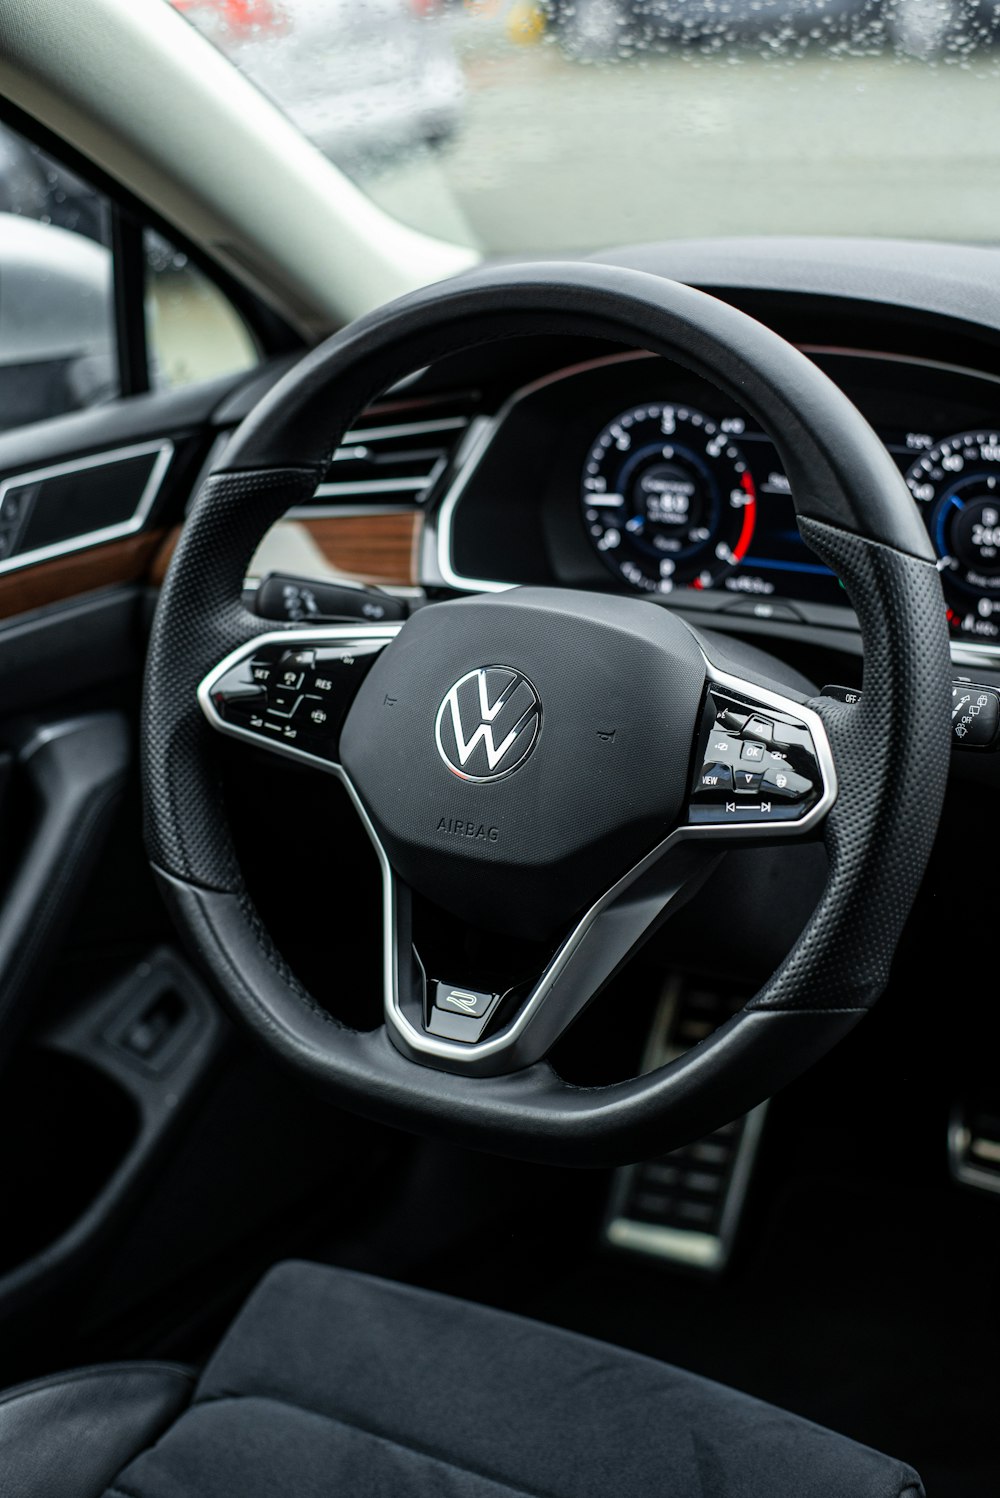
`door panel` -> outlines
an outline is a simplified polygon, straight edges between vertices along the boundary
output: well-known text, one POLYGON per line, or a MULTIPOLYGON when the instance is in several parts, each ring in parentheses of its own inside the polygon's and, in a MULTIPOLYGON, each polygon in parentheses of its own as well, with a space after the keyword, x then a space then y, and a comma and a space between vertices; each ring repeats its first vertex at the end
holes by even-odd
POLYGON ((166 535, 179 527, 189 495, 220 435, 216 415, 223 398, 232 405, 246 376, 137 397, 0 434, 0 538, 8 537, 7 555, 0 558, 0 1113, 27 1106, 21 1093, 56 1088, 61 1100, 38 1112, 73 1135, 52 1151, 31 1125, 0 1167, 8 1227, 0 1232, 0 1343, 11 1317, 44 1300, 54 1273, 73 1284, 120 1226, 127 1227, 134 1197, 155 1189, 162 1145, 191 1110, 224 1030, 217 1006, 174 952, 172 931, 145 871, 138 794, 138 702, 152 598, 149 573, 166 535), (146 1058, 140 1048, 166 1026, 167 1051, 146 1058), (171 977, 148 997, 151 971, 171 977))

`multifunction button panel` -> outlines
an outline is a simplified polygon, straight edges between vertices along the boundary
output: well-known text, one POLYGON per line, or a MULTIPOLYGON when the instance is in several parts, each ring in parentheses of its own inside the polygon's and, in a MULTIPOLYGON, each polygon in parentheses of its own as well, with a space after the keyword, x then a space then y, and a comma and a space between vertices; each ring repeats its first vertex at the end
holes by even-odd
POLYGON ((210 701, 223 723, 272 744, 296 749, 333 762, 337 758, 340 728, 362 681, 390 636, 375 638, 346 638, 333 641, 261 641, 211 683, 210 701))
POLYGON ((744 702, 716 686, 710 690, 703 722, 688 818, 693 825, 714 824, 732 825, 785 823, 802 820, 821 797, 823 785, 813 737, 804 723, 784 714, 744 702))

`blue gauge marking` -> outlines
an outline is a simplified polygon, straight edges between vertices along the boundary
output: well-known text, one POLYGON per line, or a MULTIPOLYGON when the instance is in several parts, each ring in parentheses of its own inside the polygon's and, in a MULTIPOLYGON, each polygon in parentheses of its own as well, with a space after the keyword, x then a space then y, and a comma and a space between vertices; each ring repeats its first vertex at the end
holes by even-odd
POLYGON ((940 503, 933 525, 933 537, 938 554, 943 558, 950 554, 945 533, 945 528, 950 508, 960 512, 964 509, 964 502, 960 500, 955 492, 952 491, 945 495, 940 503))
POLYGON ((744 558, 744 568, 751 569, 755 567, 826 576, 834 576, 833 571, 824 565, 816 563, 801 563, 784 560, 754 557, 749 555, 744 558))

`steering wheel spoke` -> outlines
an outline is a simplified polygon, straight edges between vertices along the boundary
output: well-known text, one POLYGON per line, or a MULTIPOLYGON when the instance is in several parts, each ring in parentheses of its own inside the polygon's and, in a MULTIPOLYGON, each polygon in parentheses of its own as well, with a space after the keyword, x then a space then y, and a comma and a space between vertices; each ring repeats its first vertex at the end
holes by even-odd
MULTIPOLYGON (((385 899, 385 1020, 397 1046, 413 1059, 446 1070, 482 1077, 513 1072, 541 1060, 639 946, 696 893, 722 857, 722 849, 674 835, 618 880, 577 920, 530 976, 511 970, 503 981, 485 985, 482 976, 470 979, 461 957, 441 967, 422 961, 411 890, 395 875, 382 852, 385 899)), ((501 953, 507 943, 498 934, 495 948, 501 953)))
POLYGON ((396 1044, 411 1058, 440 1068, 479 1076, 509 1072, 539 1061, 636 950, 699 890, 731 844, 796 839, 816 830, 837 798, 837 775, 823 719, 803 702, 721 669, 705 657, 706 690, 695 738, 694 771, 685 817, 663 839, 597 898, 572 925, 530 979, 509 972, 507 980, 490 982, 463 967, 461 959, 441 968, 422 961, 410 889, 397 876, 355 792, 354 798, 380 856, 385 884, 385 1018, 396 1044))
POLYGON ((210 725, 220 733, 328 770, 338 765, 340 729, 359 688, 376 658, 402 627, 398 623, 374 625, 342 625, 263 632, 238 647, 206 675, 198 689, 198 701, 210 725))

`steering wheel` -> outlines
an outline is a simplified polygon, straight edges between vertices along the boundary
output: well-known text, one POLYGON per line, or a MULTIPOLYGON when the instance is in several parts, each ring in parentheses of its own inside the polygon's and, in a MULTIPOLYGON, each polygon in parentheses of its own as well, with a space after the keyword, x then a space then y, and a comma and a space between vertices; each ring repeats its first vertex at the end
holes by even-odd
MULTIPOLYGON (((863 1017, 881 991, 934 838, 949 765, 950 661, 942 594, 929 539, 894 462, 850 401, 793 346, 728 304, 652 275, 592 263, 492 268, 406 297, 354 323, 303 359, 245 419, 192 507, 162 589, 149 648, 144 694, 143 755, 146 837, 151 862, 181 930, 233 1008, 270 1047, 355 1112, 502 1153, 562 1163, 607 1164, 648 1156, 698 1137, 746 1111, 816 1061, 863 1017), (672 612, 643 599, 552 588, 524 588, 427 604, 399 624, 279 628, 252 615, 240 602, 246 571, 262 535, 290 507, 308 501, 353 417, 393 382, 443 356, 530 334, 597 338, 664 356, 711 380, 770 433, 789 478, 802 538, 841 578, 860 621, 864 654, 864 697, 853 705, 813 698, 733 664, 672 612), (816 909, 778 970, 736 1016, 670 1065, 605 1087, 571 1086, 546 1059, 554 1044, 642 941, 695 891, 730 846, 823 837, 828 877, 816 909), (378 855, 382 879, 384 1023, 372 1032, 345 1027, 305 990, 277 951, 246 889, 226 819, 216 732, 341 779, 378 855)), ((330 963, 353 932, 338 928, 336 886, 330 881, 330 963)))

